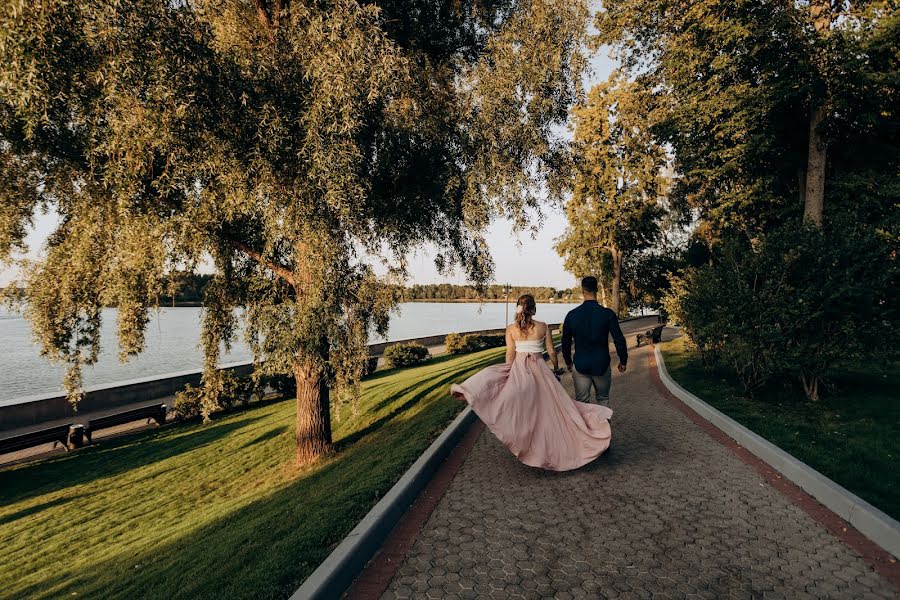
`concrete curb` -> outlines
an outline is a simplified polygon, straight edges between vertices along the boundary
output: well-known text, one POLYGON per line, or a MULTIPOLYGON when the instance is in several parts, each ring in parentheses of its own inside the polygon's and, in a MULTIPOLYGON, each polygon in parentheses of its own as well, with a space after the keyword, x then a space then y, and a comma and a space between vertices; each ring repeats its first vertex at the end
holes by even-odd
POLYGON ((292 596, 290 600, 325 599, 339 598, 375 554, 391 531, 450 452, 477 418, 476 414, 467 406, 403 475, 387 493, 365 516, 292 596))
POLYGON ((669 375, 660 349, 657 345, 654 350, 660 379, 670 392, 689 407, 753 454, 779 472, 834 513, 849 523, 873 542, 895 557, 900 557, 900 523, 875 507, 796 458, 709 405, 676 383, 669 375))

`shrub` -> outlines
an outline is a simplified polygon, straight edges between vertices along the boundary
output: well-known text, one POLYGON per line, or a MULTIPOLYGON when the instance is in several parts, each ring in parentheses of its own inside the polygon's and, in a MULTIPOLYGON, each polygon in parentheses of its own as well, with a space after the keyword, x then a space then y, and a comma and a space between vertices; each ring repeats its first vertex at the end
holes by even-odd
POLYGON ((364 377, 369 375, 373 373, 377 369, 377 365, 379 358, 378 356, 369 356, 366 360, 363 368, 362 375, 364 377))
POLYGON ((461 354, 469 351, 465 341, 464 336, 458 333, 449 333, 445 339, 445 347, 448 354, 461 354))
POLYGON ((687 270, 682 278, 677 278, 663 303, 707 361, 721 360, 730 366, 748 391, 759 387, 777 375, 801 381, 806 395, 810 400, 818 399, 820 383, 829 370, 873 356, 892 341, 886 333, 895 331, 898 319, 892 290, 896 289, 897 269, 888 247, 877 235, 859 228, 843 227, 838 236, 818 228, 794 225, 776 230, 752 246, 730 241, 714 264, 687 270))
POLYGON ((198 388, 191 385, 187 384, 184 389, 175 394, 172 406, 172 411, 176 419, 182 420, 195 418, 200 416, 202 407, 203 393, 202 388, 198 388))
POLYGON ((506 340, 504 334, 492 334, 490 335, 481 335, 475 336, 476 338, 477 350, 481 350, 505 346, 506 340))
POLYGON ((248 404, 253 395, 261 398, 265 388, 263 384, 255 382, 251 376, 241 377, 230 371, 219 371, 213 389, 213 398, 207 398, 206 393, 203 387, 195 387, 189 384, 181 391, 176 393, 173 401, 172 408, 177 419, 190 419, 203 415, 205 400, 209 401, 210 413, 233 408, 237 403, 248 404))
POLYGON ((462 354, 501 346, 505 345, 505 336, 501 334, 487 335, 471 334, 463 335, 456 333, 452 333, 447 336, 445 340, 446 351, 451 354, 462 354))
POLYGON ((397 344, 387 347, 384 352, 384 357, 388 365, 394 368, 411 366, 425 361, 430 356, 427 348, 420 344, 415 342, 397 344))
POLYGON ((271 388, 279 395, 283 397, 294 397, 296 394, 296 378, 292 375, 278 374, 276 375, 269 375, 265 377, 263 385, 271 388))

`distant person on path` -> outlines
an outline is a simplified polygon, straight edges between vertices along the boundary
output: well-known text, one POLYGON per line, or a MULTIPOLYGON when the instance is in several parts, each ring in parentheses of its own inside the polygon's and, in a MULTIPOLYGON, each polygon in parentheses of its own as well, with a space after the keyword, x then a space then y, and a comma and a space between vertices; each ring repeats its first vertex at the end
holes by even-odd
POLYGON ((506 364, 487 367, 460 384, 450 386, 453 396, 467 401, 475 412, 499 440, 523 463, 530 466, 559 471, 575 469, 593 460, 609 447, 611 436, 609 421, 613 411, 604 406, 575 402, 568 394, 556 376, 560 371, 550 329, 546 323, 534 320, 536 305, 533 296, 527 294, 520 297, 516 304, 515 322, 506 328, 506 364), (545 362, 542 355, 545 350, 549 355, 553 370, 545 362))
POLYGON ((616 314, 611 310, 599 304, 597 300, 598 283, 595 277, 588 276, 582 279, 582 290, 584 301, 581 305, 568 313, 564 321, 562 333, 562 354, 568 370, 572 373, 577 401, 585 403, 590 402, 592 386, 594 390, 594 398, 597 404, 608 406, 611 383, 611 359, 608 348, 610 334, 611 335, 619 358, 618 371, 624 374, 627 363, 627 350, 626 341, 621 331, 616 314), (575 345, 574 367, 573 368, 572 347, 573 340, 575 345))

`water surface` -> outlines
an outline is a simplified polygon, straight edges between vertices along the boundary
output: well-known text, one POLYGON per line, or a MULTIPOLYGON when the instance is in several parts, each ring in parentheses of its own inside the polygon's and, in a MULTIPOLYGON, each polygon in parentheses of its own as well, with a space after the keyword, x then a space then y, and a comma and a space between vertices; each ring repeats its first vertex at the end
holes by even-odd
MULTIPOLYGON (((199 348, 201 308, 192 307, 162 308, 152 314, 146 333, 145 351, 125 364, 118 361, 115 334, 115 309, 104 310, 100 357, 96 365, 84 369, 85 386, 91 386, 202 368, 202 354, 199 348)), ((65 366, 41 358, 38 347, 33 343, 29 324, 21 315, 3 310, 0 314, 0 401, 60 391, 65 366)), ((507 307, 502 303, 403 303, 392 319, 387 341, 391 341, 454 332, 501 328, 506 324, 507 307)), ((554 323, 559 322, 575 304, 538 304, 538 319, 554 323)), ((247 361, 252 358, 248 349, 241 341, 236 341, 231 352, 222 356, 222 364, 247 361)), ((372 343, 386 340, 372 337, 372 343)), ((513 308, 511 303, 508 308, 511 319, 513 308)))

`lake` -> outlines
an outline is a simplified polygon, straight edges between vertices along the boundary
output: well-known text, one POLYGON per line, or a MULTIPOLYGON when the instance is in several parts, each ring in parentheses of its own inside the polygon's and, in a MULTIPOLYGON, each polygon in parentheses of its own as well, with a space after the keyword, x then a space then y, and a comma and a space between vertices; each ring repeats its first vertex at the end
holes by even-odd
MULTIPOLYGON (((146 333, 145 352, 126 363, 118 362, 115 332, 115 309, 104 310, 100 358, 95 366, 84 368, 85 387, 202 368, 202 356, 199 346, 201 309, 194 307, 162 308, 153 314, 146 333)), ((29 324, 21 315, 4 311, 0 312, 0 401, 61 391, 65 366, 41 358, 38 347, 33 343, 29 324)), ((501 328, 505 326, 505 305, 501 303, 455 303, 403 303, 392 319, 387 341, 399 340, 448 333, 501 328)), ((564 316, 576 304, 538 304, 537 318, 552 323, 561 322, 564 316)), ((238 341, 229 354, 222 356, 222 364, 250 361, 252 357, 245 345, 238 341)), ((509 303, 509 312, 512 319, 514 305, 509 303)), ((370 343, 386 341, 374 337, 370 343)))

